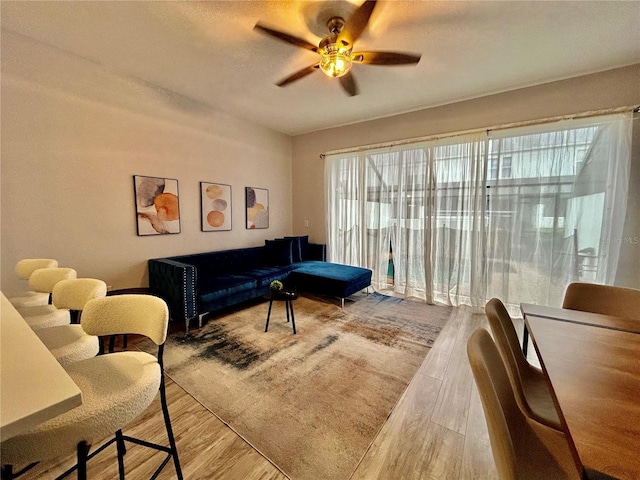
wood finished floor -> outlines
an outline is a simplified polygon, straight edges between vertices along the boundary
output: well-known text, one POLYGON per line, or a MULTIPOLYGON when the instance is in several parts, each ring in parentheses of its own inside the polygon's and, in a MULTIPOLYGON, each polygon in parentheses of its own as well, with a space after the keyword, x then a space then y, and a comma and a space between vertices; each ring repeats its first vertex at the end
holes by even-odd
MULTIPOLYGON (((472 313, 468 307, 458 307, 436 341, 432 349, 352 475, 346 480, 395 479, 496 479, 497 475, 492 456, 482 408, 466 357, 466 342, 471 333, 480 326, 489 329, 486 316, 472 313)), ((167 387, 169 407, 184 477, 190 480, 272 480, 289 478, 247 442, 176 384, 168 378, 167 387)), ((124 458, 128 480, 148 479, 165 456, 133 444, 124 458)), ((167 444, 159 398, 144 415, 126 429, 124 433, 163 444, 167 444)), ((115 446, 110 446, 89 463, 88 477, 93 480, 111 480, 118 477, 115 446)), ((39 465, 22 478, 28 479, 52 479, 74 463, 71 458, 39 465)), ((170 463, 157 478, 164 479, 175 478, 175 470, 170 463)), ((521 330, 521 320, 517 328, 521 330)))

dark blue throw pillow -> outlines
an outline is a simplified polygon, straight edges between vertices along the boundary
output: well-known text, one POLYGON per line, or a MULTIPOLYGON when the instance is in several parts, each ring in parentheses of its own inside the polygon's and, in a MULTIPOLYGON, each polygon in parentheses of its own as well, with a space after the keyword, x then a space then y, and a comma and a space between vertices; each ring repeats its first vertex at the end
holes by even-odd
POLYGON ((274 240, 265 240, 265 255, 268 263, 275 266, 289 265, 293 262, 292 245, 292 241, 288 239, 278 239, 274 240))
POLYGON ((301 246, 301 237, 284 237, 286 241, 287 240, 291 240, 292 242, 292 248, 293 262, 300 262, 303 260, 301 246))
POLYGON ((300 241, 300 245, 301 261, 308 259, 308 255, 309 239, 308 235, 304 235, 306 236, 301 236, 299 237, 300 241))

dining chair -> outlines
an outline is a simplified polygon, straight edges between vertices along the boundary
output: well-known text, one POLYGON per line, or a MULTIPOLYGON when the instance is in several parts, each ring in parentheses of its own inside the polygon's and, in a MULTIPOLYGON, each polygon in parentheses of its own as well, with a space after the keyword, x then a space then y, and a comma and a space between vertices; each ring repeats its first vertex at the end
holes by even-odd
POLYGON ((537 422, 526 414, 519 405, 502 357, 489 333, 485 329, 479 328, 471 335, 467 344, 467 353, 474 379, 480 396, 487 425, 492 452, 500 480, 581 479, 582 466, 574 460, 568 441, 564 433, 537 422))
POLYGON ((38 269, 33 272, 29 279, 29 283, 35 291, 46 292, 51 295, 51 304, 30 306, 17 308, 18 311, 33 330, 68 324, 71 322, 72 317, 69 309, 65 308, 60 305, 56 305, 53 299, 53 292, 55 285, 61 281, 77 278, 77 272, 71 268, 55 267, 57 268, 48 268, 38 269))
POLYGON ((509 377, 513 385, 515 396, 521 408, 531 417, 537 421, 557 430, 563 430, 547 381, 543 372, 527 361, 519 345, 517 334, 512 320, 503 303, 498 298, 493 298, 485 305, 485 310, 493 336, 506 366, 509 377))
MULTIPOLYGON (((65 366, 73 362, 98 355, 100 343, 97 336, 87 334, 81 324, 73 323, 34 330, 36 334, 62 366, 65 366)), ((81 278, 77 279, 63 280, 54 285, 52 295, 55 308, 68 309, 73 317, 79 318, 87 302, 93 299, 106 296, 108 286, 102 280, 90 278, 81 278)))
MULTIPOLYGON (((36 270, 42 268, 53 268, 58 267, 58 261, 53 259, 41 258, 26 258, 16 262, 15 271, 19 277, 28 281, 32 273, 36 270)), ((44 305, 48 303, 50 299, 48 292, 39 292, 32 289, 23 291, 9 297, 9 301, 16 308, 29 306, 44 305)))
POLYGON ((76 471, 78 480, 87 479, 87 461, 115 442, 117 451, 119 478, 125 479, 124 457, 126 453, 125 441, 164 452, 166 456, 151 478, 156 477, 169 461, 173 459, 177 479, 183 479, 166 399, 163 364, 163 355, 168 325, 168 307, 162 299, 147 295, 124 295, 93 299, 86 303, 80 322, 88 334, 98 336, 131 333, 145 336, 158 346, 157 356, 141 351, 125 351, 101 355, 72 363, 66 367, 66 371, 81 390, 83 401, 82 405, 49 420, 22 434, 8 439, 0 444, 0 458, 2 462, 2 479, 13 479, 25 470, 14 473, 14 467, 26 464, 28 468, 36 462, 48 460, 76 452, 77 464, 62 474, 60 478, 76 471), (124 435, 122 429, 139 416, 151 405, 159 391, 169 446, 162 445, 124 435), (112 435, 111 439, 90 453, 91 447, 112 435))
POLYGON ((587 312, 640 320, 640 290, 630 288, 580 282, 570 283, 565 292, 562 308, 587 312))

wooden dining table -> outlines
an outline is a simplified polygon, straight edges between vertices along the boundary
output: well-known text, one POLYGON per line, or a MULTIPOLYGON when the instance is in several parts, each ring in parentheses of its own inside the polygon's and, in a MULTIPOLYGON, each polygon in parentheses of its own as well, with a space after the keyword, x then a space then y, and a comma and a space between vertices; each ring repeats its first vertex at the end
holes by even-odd
POLYGON ((632 320, 548 307, 541 308, 524 304, 521 308, 541 366, 549 382, 554 399, 573 451, 584 468, 586 478, 640 479, 640 330, 632 320))
POLYGON ((0 318, 0 442, 24 432, 37 425, 82 404, 82 394, 79 388, 2 292, 0 292, 1 301, 0 318))

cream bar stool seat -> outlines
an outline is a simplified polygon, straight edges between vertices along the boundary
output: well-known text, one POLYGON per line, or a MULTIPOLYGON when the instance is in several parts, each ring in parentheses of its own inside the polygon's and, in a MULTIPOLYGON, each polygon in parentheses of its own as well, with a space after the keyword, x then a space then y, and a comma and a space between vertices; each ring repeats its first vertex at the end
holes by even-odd
MULTIPOLYGON (((34 330, 37 335, 60 363, 64 366, 76 361, 96 356, 99 351, 100 342, 97 336, 87 334, 81 324, 64 325, 34 330)), ((53 292, 54 306, 67 309, 80 315, 88 301, 106 296, 107 288, 106 283, 98 279, 86 278, 59 281, 54 287, 53 292)))
POLYGON ((581 479, 582 465, 575 461, 564 433, 541 424, 526 415, 519 406, 502 358, 489 333, 483 329, 478 329, 470 336, 467 346, 467 353, 475 381, 479 392, 488 429, 493 456, 501 480, 581 479))
POLYGON ((90 300, 86 305, 81 318, 82 326, 88 334, 99 336, 130 334, 146 335, 158 346, 158 358, 145 352, 129 351, 101 355, 73 363, 65 367, 68 373, 81 390, 83 397, 82 405, 43 423, 24 434, 13 437, 0 444, 0 458, 2 462, 2 479, 14 479, 14 467, 68 455, 75 451, 78 459, 78 464, 61 476, 76 470, 78 479, 86 479, 86 462, 112 443, 116 442, 120 477, 124 479, 125 440, 162 451, 168 455, 152 478, 156 477, 172 457, 178 478, 183 479, 167 406, 162 359, 168 324, 168 307, 162 299, 145 295, 124 295, 90 300), (146 410, 152 403, 159 391, 170 446, 159 445, 123 435, 122 429, 146 410), (90 448, 115 432, 115 436, 90 454, 90 448))
POLYGON ((513 387, 516 399, 521 408, 531 417, 535 420, 557 430, 563 430, 547 381, 543 372, 528 362, 520 348, 515 328, 512 319, 500 299, 495 298, 486 303, 485 310, 494 338, 504 362, 513 387))
MULTIPOLYGON (((19 260, 15 267, 15 271, 22 279, 27 280, 35 270, 42 268, 53 268, 58 267, 58 261, 53 259, 39 258, 27 258, 19 260)), ((42 305, 48 304, 50 300, 50 296, 48 292, 38 292, 34 290, 27 290, 9 297, 9 301, 17 308, 29 306, 42 305)))
MULTIPOLYGON (((71 317, 70 310, 54 303, 51 305, 39 305, 28 307, 16 308, 33 330, 68 324, 71 322, 71 317)), ((66 268, 58 267, 56 268, 48 268, 38 269, 33 272, 29 279, 29 284, 35 291, 51 293, 53 301, 53 291, 56 284, 62 280, 75 279, 78 273, 72 268, 66 268)))
POLYGON ((625 318, 640 320, 640 290, 630 288, 579 282, 568 284, 563 301, 563 308, 593 313, 602 314, 625 318))

